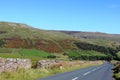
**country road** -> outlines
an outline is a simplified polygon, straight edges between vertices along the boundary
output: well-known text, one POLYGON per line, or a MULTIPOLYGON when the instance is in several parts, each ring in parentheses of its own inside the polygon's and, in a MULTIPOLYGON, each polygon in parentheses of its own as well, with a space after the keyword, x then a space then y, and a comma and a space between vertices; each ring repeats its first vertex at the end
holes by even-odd
POLYGON ((106 62, 106 63, 103 64, 103 65, 91 67, 86 68, 82 69, 80 69, 69 72, 58 74, 44 78, 38 79, 39 80, 112 80, 112 70, 111 72, 112 65, 110 65, 110 64, 106 62))

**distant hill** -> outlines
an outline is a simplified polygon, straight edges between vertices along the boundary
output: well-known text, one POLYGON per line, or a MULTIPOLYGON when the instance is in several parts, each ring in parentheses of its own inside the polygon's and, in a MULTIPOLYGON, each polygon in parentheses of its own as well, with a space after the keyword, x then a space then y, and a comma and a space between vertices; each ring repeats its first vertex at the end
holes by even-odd
POLYGON ((71 35, 75 37, 89 39, 99 39, 108 40, 120 42, 120 34, 110 34, 98 32, 88 32, 74 31, 59 31, 70 35, 71 35))
POLYGON ((72 36, 75 38, 80 38, 80 39, 85 41, 88 42, 92 43, 93 44, 101 45, 108 46, 112 47, 120 45, 120 34, 110 34, 98 32, 89 32, 75 31, 58 31, 72 36))

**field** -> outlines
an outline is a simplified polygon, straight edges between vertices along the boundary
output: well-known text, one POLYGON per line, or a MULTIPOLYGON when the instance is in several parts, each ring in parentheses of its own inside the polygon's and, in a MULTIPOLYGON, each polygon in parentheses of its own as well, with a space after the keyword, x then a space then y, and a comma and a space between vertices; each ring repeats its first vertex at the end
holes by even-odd
POLYGON ((80 50, 76 51, 68 51, 67 56, 68 54, 69 58, 76 60, 101 60, 107 58, 107 55, 104 54, 99 52, 94 51, 90 51, 86 50, 88 51, 83 50, 80 50))
POLYGON ((52 54, 42 51, 41 51, 34 49, 18 49, 4 48, 0 48, 0 57, 7 58, 27 58, 32 59, 30 60, 34 63, 39 60, 45 58, 43 59, 50 58, 54 58, 56 57, 52 54))

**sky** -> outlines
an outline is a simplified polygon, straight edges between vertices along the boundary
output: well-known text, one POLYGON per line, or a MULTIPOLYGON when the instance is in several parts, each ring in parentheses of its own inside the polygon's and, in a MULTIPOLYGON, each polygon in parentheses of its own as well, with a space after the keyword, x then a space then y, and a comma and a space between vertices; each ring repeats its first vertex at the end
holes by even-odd
POLYGON ((0 0, 0 21, 15 22, 20 23, 24 23, 36 28, 48 30, 61 30, 74 31, 78 31, 97 32, 102 32, 114 34, 120 34, 120 0, 0 0))

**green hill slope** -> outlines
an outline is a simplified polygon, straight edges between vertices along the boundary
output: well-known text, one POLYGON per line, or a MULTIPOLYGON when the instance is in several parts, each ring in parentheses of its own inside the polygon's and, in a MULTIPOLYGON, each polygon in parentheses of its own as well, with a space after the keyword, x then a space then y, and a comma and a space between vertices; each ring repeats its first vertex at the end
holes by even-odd
MULTIPOLYGON (((77 35, 76 36, 76 32, 69 32, 57 31, 43 30, 35 28, 32 27, 25 24, 16 23, 6 22, 0 22, 0 47, 3 48, 9 49, 10 48, 17 49, 21 49, 21 48, 30 50, 31 49, 36 49, 42 51, 44 51, 50 53, 63 53, 71 51, 77 51, 81 51, 82 49, 82 53, 80 52, 80 54, 81 54, 86 53, 86 50, 89 50, 87 51, 91 53, 93 52, 90 52, 91 50, 96 51, 92 54, 104 54, 108 57, 104 59, 108 59, 109 55, 110 56, 113 56, 109 58, 112 58, 117 59, 116 53, 117 53, 120 47, 117 46, 119 46, 119 42, 117 41, 97 38, 79 37, 82 34, 77 33, 77 35), (119 48, 116 48, 117 47, 119 48)), ((92 36, 99 36, 99 34, 96 34, 92 36)), ((92 56, 94 55, 89 54, 92 56)), ((97 58, 95 59, 100 59, 98 58, 97 58)), ((107 38, 109 39, 108 36, 107 38)), ((91 57, 90 58, 91 60, 91 57)))
POLYGON ((74 40, 75 40, 73 37, 64 33, 51 31, 38 29, 36 28, 34 28, 25 24, 16 23, 6 22, 0 22, 0 45, 1 47, 12 48, 35 48, 41 50, 43 50, 49 52, 60 52, 65 50, 70 49, 76 48, 72 42, 74 40), (68 42, 71 41, 70 43, 68 42))
POLYGON ((56 32, 44 30, 37 29, 32 27, 25 24, 16 23, 6 22, 0 22, 0 38, 9 37, 13 37, 18 36, 24 38, 26 38, 37 39, 35 38, 39 39, 37 38, 48 40, 54 40, 65 39, 69 39, 74 38, 69 35, 67 35, 65 34, 60 32, 56 32))

